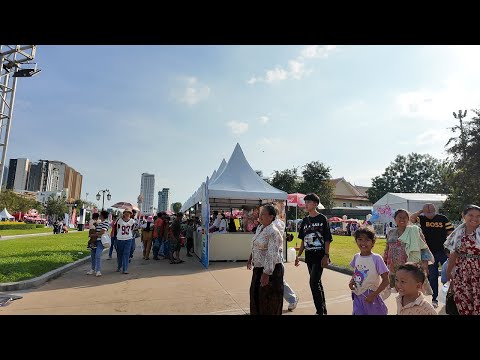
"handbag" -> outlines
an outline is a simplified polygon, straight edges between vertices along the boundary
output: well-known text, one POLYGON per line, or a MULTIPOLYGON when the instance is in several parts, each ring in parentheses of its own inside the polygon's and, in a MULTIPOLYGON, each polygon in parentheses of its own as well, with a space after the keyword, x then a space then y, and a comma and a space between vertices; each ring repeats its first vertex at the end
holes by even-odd
POLYGON ((101 237, 101 240, 103 247, 110 247, 111 243, 111 239, 108 233, 104 233, 101 237))
POLYGON ((450 285, 448 291, 446 295, 445 310, 448 315, 459 315, 459 313, 456 304, 455 304, 453 287, 451 286, 450 285))

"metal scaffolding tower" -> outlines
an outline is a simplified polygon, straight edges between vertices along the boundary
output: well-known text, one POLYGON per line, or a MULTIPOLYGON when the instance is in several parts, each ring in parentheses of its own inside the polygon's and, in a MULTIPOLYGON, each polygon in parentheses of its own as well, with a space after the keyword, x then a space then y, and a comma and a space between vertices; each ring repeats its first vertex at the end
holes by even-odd
POLYGON ((2 187, 3 177, 12 118, 17 78, 22 77, 31 77, 40 71, 37 66, 33 61, 35 57, 36 45, 0 45, 0 99, 0 144, 1 150, 0 175, 0 190, 2 187))

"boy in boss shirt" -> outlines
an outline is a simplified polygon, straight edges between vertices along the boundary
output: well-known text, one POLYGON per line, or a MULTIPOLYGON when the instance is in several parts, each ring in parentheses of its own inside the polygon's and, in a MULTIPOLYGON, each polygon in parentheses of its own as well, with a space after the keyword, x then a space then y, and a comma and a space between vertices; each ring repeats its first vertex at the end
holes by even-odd
POLYGON ((439 273, 438 268, 446 262, 447 256, 445 253, 443 245, 447 238, 454 229, 454 227, 446 216, 437 213, 435 205, 432 203, 426 203, 421 210, 411 215, 410 219, 412 223, 419 223, 425 238, 427 244, 434 257, 434 262, 428 266, 428 280, 431 286, 433 292, 432 299, 432 306, 435 308, 439 307, 437 299, 438 295, 438 279, 439 273))
POLYGON ((116 236, 117 242, 117 272, 122 272, 122 274, 128 274, 128 269, 130 253, 131 247, 134 240, 133 237, 133 228, 135 220, 130 218, 132 214, 132 209, 125 209, 121 218, 117 222, 115 229, 116 236))

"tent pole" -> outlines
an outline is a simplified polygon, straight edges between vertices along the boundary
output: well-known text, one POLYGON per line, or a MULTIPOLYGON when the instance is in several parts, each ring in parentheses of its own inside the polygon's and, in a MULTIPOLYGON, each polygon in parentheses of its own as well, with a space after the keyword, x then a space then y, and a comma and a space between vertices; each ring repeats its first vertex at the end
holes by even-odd
POLYGON ((295 247, 298 247, 298 225, 297 221, 298 213, 298 202, 296 205, 296 214, 295 221, 296 235, 297 239, 296 237, 295 247))

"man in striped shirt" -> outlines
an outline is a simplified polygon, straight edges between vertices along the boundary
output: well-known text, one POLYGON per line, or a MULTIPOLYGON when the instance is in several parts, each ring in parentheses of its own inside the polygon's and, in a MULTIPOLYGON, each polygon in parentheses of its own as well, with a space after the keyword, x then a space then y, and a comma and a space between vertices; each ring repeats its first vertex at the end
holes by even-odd
POLYGON ((438 300, 437 302, 438 290, 439 264, 442 265, 447 259, 443 245, 448 235, 454 230, 453 226, 446 216, 436 212, 435 204, 428 203, 423 206, 422 210, 412 214, 410 218, 412 223, 419 223, 425 237, 425 239, 430 250, 434 256, 434 263, 429 266, 429 270, 428 279, 433 291, 432 300, 432 306, 437 309, 438 305, 438 300))

